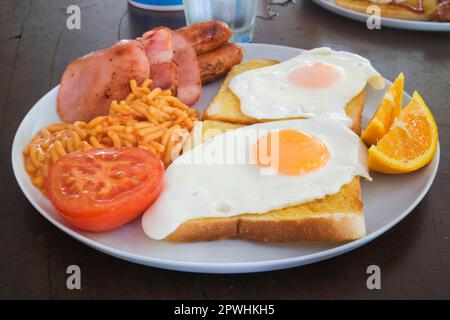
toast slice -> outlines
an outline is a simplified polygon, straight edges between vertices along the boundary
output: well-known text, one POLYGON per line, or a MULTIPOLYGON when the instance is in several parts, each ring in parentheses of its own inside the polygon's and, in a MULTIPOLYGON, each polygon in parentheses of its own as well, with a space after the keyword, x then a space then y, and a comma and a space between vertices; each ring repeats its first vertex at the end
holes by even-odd
MULTIPOLYGON (((221 86, 217 94, 210 103, 205 111, 204 116, 204 120, 215 120, 248 125, 260 122, 264 122, 264 120, 257 119, 244 115, 240 110, 240 105, 239 98, 227 87, 233 77, 243 72, 254 69, 269 66, 279 62, 275 60, 258 59, 256 60, 249 60, 234 66, 230 71, 221 86)), ((365 100, 365 92, 363 90, 348 103, 346 107, 346 113, 353 121, 352 130, 359 135, 361 130, 361 118, 365 100)), ((269 121, 274 121, 274 119, 270 119, 269 121)))
MULTIPOLYGON (((335 0, 337 5, 351 10, 367 14, 367 8, 370 6, 375 5, 379 7, 380 9, 381 16, 398 19, 425 21, 432 19, 432 15, 434 11, 438 4, 438 0, 424 0, 423 5, 424 13, 416 12, 407 8, 396 5, 391 4, 375 3, 368 0, 367 1, 355 0, 335 0)), ((418 2, 417 0, 406 0, 403 5, 417 6, 418 2)))
MULTIPOLYGON (((326 241, 344 241, 356 239, 366 235, 359 177, 355 177, 352 182, 343 186, 339 192, 321 199, 290 207, 279 210, 275 210, 262 214, 254 214, 250 213, 226 218, 210 218, 192 219, 182 224, 165 239, 174 242, 185 242, 206 241, 224 239, 241 239, 266 242, 326 241)), ((243 126, 219 121, 205 120, 202 125, 203 140, 213 137, 212 133, 217 134, 243 126)))

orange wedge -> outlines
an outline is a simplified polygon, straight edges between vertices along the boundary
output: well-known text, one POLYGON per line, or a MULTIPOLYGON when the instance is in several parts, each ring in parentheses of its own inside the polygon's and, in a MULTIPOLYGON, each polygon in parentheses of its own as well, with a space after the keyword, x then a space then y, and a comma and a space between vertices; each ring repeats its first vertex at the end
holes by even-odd
POLYGON ((387 90, 384 97, 366 128, 361 135, 362 140, 369 146, 377 143, 388 131, 394 120, 399 114, 402 107, 402 103, 404 83, 404 74, 400 73, 392 85, 387 90))
POLYGON ((370 169, 378 172, 394 174, 405 173, 414 171, 426 165, 433 159, 438 143, 438 130, 433 116, 420 95, 415 91, 412 98, 407 106, 401 111, 399 116, 394 121, 388 133, 381 138, 376 145, 372 145, 369 150, 369 159, 368 164, 370 169))

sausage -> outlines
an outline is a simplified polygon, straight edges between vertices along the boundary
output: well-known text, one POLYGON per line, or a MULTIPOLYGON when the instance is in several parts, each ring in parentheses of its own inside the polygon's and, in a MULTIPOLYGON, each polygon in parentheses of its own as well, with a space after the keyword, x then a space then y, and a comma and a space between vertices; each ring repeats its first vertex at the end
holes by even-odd
POLYGON ((187 39, 189 43, 193 46, 198 56, 199 55, 211 51, 217 48, 226 43, 231 38, 232 32, 228 25, 222 22, 218 21, 207 21, 193 24, 182 28, 175 31, 177 34, 181 35, 187 39))
POLYGON ((450 22, 450 0, 449 0, 441 2, 439 5, 438 5, 433 13, 433 16, 434 20, 441 22, 450 22))
POLYGON ((235 65, 241 62, 243 57, 243 49, 234 44, 228 43, 216 49, 198 56, 197 57, 200 69, 202 83, 205 84, 212 82, 226 75, 231 68, 235 65))

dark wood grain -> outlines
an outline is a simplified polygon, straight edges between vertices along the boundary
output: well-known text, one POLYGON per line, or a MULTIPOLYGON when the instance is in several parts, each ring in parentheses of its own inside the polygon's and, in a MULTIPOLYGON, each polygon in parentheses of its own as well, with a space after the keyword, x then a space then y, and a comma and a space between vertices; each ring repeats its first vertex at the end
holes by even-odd
POLYGON ((312 265, 283 271, 241 275, 208 275, 166 271, 128 263, 100 253, 81 244, 54 227, 35 211, 20 190, 13 176, 10 159, 12 140, 21 120, 36 101, 57 83, 68 61, 93 50, 109 46, 119 39, 136 37, 151 27, 164 24, 174 28, 184 25, 183 13, 154 13, 128 7, 125 0, 106 1, 96 0, 58 1, 36 0, 0 0, 0 109, 0 153, 2 168, 0 172, 0 211, 3 219, 0 225, 0 298, 69 298, 223 299, 266 298, 284 299, 389 298, 450 298, 450 105, 450 33, 427 33, 384 28, 376 31, 368 31, 364 25, 327 12, 307 0, 299 1, 298 5, 279 8, 280 16, 271 21, 257 20, 255 42, 260 42, 306 48, 325 46, 357 52, 370 59, 381 73, 392 80, 400 70, 407 76, 406 89, 409 93, 418 88, 435 115, 440 132, 441 162, 436 180, 427 196, 411 214, 394 228, 376 240, 359 249, 333 259, 312 265), (369 291, 366 287, 366 267, 372 264, 378 264, 382 270, 382 291, 369 291), (66 7, 73 3, 80 5, 82 12, 82 29, 75 31, 66 30, 66 7), (78 264, 82 270, 82 290, 66 290, 66 267, 71 264, 78 264))

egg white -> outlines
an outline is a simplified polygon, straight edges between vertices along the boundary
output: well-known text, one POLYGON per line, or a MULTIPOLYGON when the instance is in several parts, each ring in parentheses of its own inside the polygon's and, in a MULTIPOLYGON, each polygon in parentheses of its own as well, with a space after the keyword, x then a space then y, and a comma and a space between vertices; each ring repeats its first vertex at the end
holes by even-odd
POLYGON ((307 119, 269 122, 244 127, 218 135, 190 150, 174 161, 166 171, 163 191, 153 206, 146 211, 142 218, 142 225, 145 233, 152 239, 163 239, 175 230, 184 222, 191 219, 205 217, 228 217, 245 213, 262 213, 322 198, 328 195, 337 193, 343 185, 349 183, 357 175, 370 179, 367 167, 367 150, 357 135, 342 123, 327 119, 307 119), (299 176, 293 176, 280 174, 272 175, 263 175, 260 167, 251 162, 252 148, 260 137, 269 132, 283 129, 291 129, 310 134, 324 143, 329 151, 329 159, 323 167, 299 176), (246 136, 245 143, 235 143, 241 138, 246 136))
POLYGON ((343 122, 350 128, 352 121, 345 112, 346 104, 360 93, 369 81, 375 89, 382 89, 384 85, 384 80, 367 59, 352 53, 341 51, 334 51, 329 48, 317 48, 303 53, 294 58, 272 66, 246 71, 234 77, 229 83, 229 87, 239 99, 241 112, 246 115, 258 119, 279 119, 299 117, 306 118, 332 118, 343 122), (341 76, 335 83, 324 88, 306 88, 298 86, 289 81, 289 74, 300 66, 318 62, 323 63, 336 67, 341 76))

